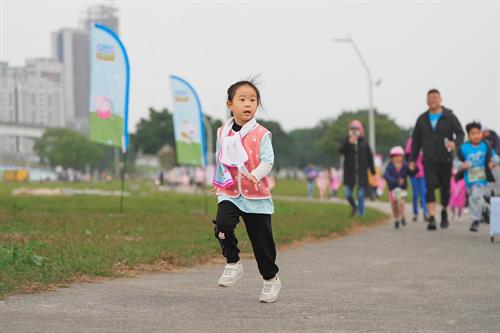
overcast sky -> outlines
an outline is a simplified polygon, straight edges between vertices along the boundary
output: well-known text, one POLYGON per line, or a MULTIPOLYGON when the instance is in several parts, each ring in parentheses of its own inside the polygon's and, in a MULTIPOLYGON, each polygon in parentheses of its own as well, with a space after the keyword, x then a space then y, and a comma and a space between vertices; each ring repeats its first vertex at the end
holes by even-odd
MULTIPOLYGON (((320 119, 335 117, 342 111, 368 107, 368 87, 366 75, 351 45, 331 42, 333 37, 353 36, 371 69, 374 79, 382 79, 381 85, 374 88, 374 103, 377 109, 388 114, 403 126, 412 126, 418 114, 426 109, 425 96, 429 88, 436 87, 441 90, 445 106, 452 108, 459 117, 463 125, 470 120, 480 120, 500 131, 500 86, 499 81, 500 1, 229 1, 136 1, 113 1, 119 9, 121 39, 127 48, 131 64, 130 127, 134 131, 136 121, 147 115, 148 106, 159 108, 172 105, 168 78, 170 74, 179 75, 191 82, 199 94, 205 112, 220 119, 225 116, 225 91, 230 84, 251 74, 262 73, 261 88, 266 112, 260 117, 279 120, 287 130, 316 125, 320 119)), ((62 27, 76 27, 82 11, 97 1, 46 1, 0 0, 0 59, 21 66, 26 58, 50 56, 50 33, 62 27)))

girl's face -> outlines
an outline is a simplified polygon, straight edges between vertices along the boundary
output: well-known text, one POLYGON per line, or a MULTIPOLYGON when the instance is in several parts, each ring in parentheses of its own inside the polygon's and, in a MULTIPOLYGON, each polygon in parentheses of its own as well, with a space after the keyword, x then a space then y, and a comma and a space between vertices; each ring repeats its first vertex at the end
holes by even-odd
POLYGON ((227 107, 232 111, 235 121, 239 125, 244 125, 254 117, 257 110, 259 104, 256 92, 252 87, 247 85, 243 85, 238 88, 237 89, 232 100, 227 102, 227 107))
POLYGON ((397 165, 399 165, 403 163, 403 156, 399 155, 396 155, 391 158, 393 163, 397 165))

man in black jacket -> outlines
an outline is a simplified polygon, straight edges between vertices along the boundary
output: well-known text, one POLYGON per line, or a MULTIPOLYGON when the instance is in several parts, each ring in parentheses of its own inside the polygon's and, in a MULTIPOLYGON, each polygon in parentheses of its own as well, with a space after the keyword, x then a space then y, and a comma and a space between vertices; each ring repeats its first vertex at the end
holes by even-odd
POLYGON ((442 106, 440 92, 436 89, 430 89, 427 94, 427 102, 429 109, 418 117, 412 136, 413 140, 410 158, 410 169, 415 170, 416 166, 415 163, 420 149, 422 149, 424 160, 423 160, 427 191, 426 197, 430 215, 427 230, 436 230, 436 224, 435 217, 436 208, 435 189, 439 187, 441 195, 441 203, 443 207, 441 213, 441 228, 447 228, 449 224, 447 214, 447 210, 450 194, 450 183, 453 157, 451 153, 463 143, 464 133, 461 125, 459 121, 452 111, 442 106))

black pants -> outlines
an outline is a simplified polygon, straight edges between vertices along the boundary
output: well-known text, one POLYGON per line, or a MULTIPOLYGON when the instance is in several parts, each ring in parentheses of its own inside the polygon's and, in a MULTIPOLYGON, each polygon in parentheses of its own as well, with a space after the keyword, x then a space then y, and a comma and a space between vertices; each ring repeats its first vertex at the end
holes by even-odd
POLYGON ((428 203, 434 203, 436 200, 434 192, 436 188, 440 188, 441 198, 441 204, 443 207, 447 207, 449 202, 450 194, 450 183, 452 172, 452 163, 435 164, 437 163, 428 163, 424 162, 424 170, 427 190, 426 195, 426 199, 428 203))
POLYGON ((275 263, 276 257, 276 251, 275 244, 273 239, 271 223, 271 215, 267 214, 252 214, 243 212, 235 205, 229 201, 223 201, 218 204, 218 208, 216 220, 215 235, 221 245, 222 253, 227 260, 227 263, 237 263, 240 259, 239 254, 238 241, 235 235, 234 230, 239 221, 240 216, 243 218, 248 235, 250 239, 259 270, 264 279, 271 279, 278 273, 279 269, 275 263))

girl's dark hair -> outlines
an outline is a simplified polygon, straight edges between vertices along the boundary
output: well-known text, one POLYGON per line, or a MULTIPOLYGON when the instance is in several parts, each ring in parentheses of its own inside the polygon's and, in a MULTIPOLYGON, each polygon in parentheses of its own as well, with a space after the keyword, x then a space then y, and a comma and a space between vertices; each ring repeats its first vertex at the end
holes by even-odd
POLYGON ((261 105, 261 99, 260 92, 256 85, 256 80, 258 77, 257 75, 256 77, 250 78, 246 80, 242 80, 235 83, 230 86, 227 90, 227 99, 228 101, 232 101, 236 92, 239 87, 247 85, 254 89, 256 93, 258 105, 261 105))
POLYGON ((475 122, 468 123, 466 126, 466 132, 469 133, 470 133, 470 131, 474 128, 476 128, 480 130, 482 129, 482 127, 480 123, 473 121, 475 122))

